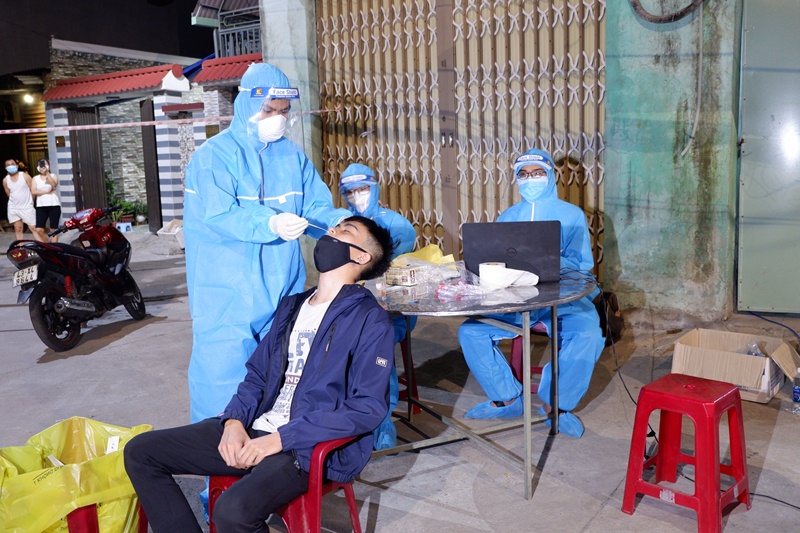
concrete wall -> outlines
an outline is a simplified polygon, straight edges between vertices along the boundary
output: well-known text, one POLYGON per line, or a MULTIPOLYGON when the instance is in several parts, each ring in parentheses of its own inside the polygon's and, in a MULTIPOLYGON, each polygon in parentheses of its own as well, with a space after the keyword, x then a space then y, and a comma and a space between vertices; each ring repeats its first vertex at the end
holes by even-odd
MULTIPOLYGON (((297 84, 300 91, 300 102, 303 110, 319 110, 320 103, 317 51, 316 8, 314 0, 260 0, 260 10, 263 60, 281 69, 293 84, 297 84)), ((321 121, 317 114, 306 114, 303 119, 305 145, 304 150, 319 172, 322 168, 321 121)))
MULTIPOLYGON (((618 292, 625 307, 673 308, 690 315, 708 318, 726 316, 733 312, 737 159, 737 127, 740 1, 707 0, 703 7, 703 83, 700 119, 693 145, 684 157, 680 156, 692 130, 696 101, 700 11, 671 24, 649 24, 636 15, 627 1, 608 2, 606 34, 607 63, 605 180, 605 286, 618 292)), ((686 3, 641 1, 652 14, 661 14, 683 7, 686 3)))

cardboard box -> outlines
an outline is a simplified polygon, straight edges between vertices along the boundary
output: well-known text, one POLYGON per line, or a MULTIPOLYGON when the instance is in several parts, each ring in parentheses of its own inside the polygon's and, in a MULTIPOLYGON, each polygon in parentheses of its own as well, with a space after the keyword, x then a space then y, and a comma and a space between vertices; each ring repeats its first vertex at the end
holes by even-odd
POLYGON ((739 388, 742 399, 760 403, 767 403, 782 386, 784 376, 792 380, 800 364, 800 357, 794 349, 779 338, 703 329, 693 329, 675 341, 672 365, 672 373, 679 373, 731 383, 739 388), (755 341, 767 357, 747 355, 748 345, 755 341))
POLYGON ((385 275, 385 280, 387 285, 413 286, 418 283, 418 271, 417 267, 406 266, 404 267, 393 267, 389 268, 385 275))
POLYGON ((156 232, 160 236, 174 236, 178 243, 181 249, 185 248, 183 236, 182 220, 178 219, 173 219, 166 225, 156 232))

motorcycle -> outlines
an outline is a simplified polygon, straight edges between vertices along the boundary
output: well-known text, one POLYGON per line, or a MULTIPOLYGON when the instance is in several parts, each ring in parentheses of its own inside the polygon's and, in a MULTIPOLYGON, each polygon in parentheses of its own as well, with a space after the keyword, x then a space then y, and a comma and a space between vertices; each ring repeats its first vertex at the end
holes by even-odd
POLYGON ((18 270, 13 274, 12 287, 20 287, 17 304, 29 302, 29 312, 34 330, 44 344, 58 352, 73 348, 80 341, 82 324, 90 319, 97 318, 121 304, 135 320, 141 320, 146 316, 145 305, 140 291, 129 269, 131 254, 131 244, 111 221, 109 215, 120 208, 114 207, 85 209, 77 213, 48 235, 52 236, 74 229, 82 231, 72 244, 58 243, 44 243, 31 240, 13 241, 6 255, 18 270))

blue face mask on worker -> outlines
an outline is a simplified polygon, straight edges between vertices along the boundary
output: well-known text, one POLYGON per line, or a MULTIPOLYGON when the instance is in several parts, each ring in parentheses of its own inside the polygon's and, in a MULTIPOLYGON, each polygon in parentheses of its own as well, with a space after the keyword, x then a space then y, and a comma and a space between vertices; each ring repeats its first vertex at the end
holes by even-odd
POLYGON ((542 197, 548 191, 548 178, 545 169, 539 168, 531 172, 521 171, 517 176, 517 180, 521 196, 526 200, 530 202, 534 202, 542 197))
POLYGON ((10 165, 6 167, 7 172, 12 175, 18 172, 18 167, 14 165, 10 165))
POLYGON ((543 178, 531 179, 519 184, 520 193, 523 198, 532 203, 542 197, 548 188, 548 182, 547 177, 541 177, 543 178))
POLYGON ((318 241, 314 250, 314 261, 316 269, 321 273, 331 271, 336 269, 351 262, 358 264, 358 262, 351 259, 350 252, 351 247, 365 253, 369 253, 364 249, 352 244, 341 241, 329 235, 324 235, 318 241))

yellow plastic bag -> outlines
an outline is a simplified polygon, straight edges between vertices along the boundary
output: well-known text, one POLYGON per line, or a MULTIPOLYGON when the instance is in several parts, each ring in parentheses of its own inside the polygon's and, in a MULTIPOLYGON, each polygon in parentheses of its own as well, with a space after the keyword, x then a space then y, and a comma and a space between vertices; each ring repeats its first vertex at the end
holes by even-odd
POLYGON ((415 260, 419 260, 438 265, 443 265, 454 262, 454 258, 452 254, 444 255, 441 249, 436 244, 430 244, 416 251, 400 255, 392 261, 392 266, 401 267, 411 264, 415 260))
POLYGON ((73 417, 56 424, 29 439, 25 446, 0 448, 0 533, 68 532, 66 516, 79 507, 97 504, 98 523, 101 532, 137 532, 138 517, 135 493, 125 471, 121 449, 133 436, 153 429, 151 425, 141 425, 130 428, 119 427, 80 417, 73 417))

